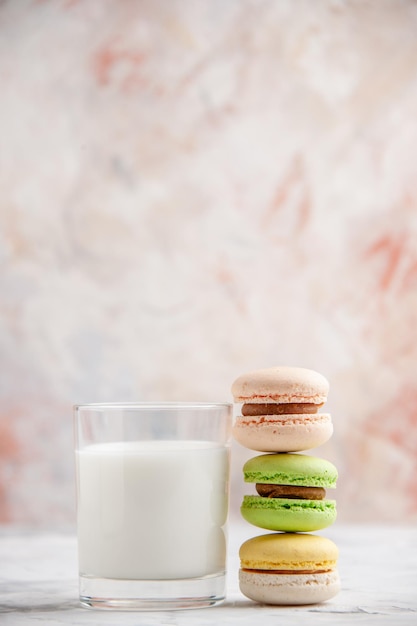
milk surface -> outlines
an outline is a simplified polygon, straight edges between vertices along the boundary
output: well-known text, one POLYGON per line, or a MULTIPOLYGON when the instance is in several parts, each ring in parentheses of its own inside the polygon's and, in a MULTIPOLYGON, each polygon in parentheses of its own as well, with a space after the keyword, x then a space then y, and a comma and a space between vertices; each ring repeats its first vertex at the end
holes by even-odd
POLYGON ((193 441, 151 441, 147 442, 123 442, 91 445, 76 453, 78 493, 78 538, 80 575, 102 578, 152 580, 197 577, 223 572, 225 568, 225 539, 223 527, 227 519, 229 450, 209 442, 193 441))

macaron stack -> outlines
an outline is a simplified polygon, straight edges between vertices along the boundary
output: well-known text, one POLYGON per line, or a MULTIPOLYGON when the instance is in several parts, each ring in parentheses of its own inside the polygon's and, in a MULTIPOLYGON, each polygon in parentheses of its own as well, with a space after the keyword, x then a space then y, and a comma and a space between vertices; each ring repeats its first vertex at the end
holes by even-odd
POLYGON ((335 544, 325 537, 303 533, 324 529, 336 520, 336 502, 326 498, 326 489, 336 487, 337 470, 329 461, 300 453, 325 443, 332 436, 333 428, 330 414, 318 412, 326 401, 329 387, 327 380, 317 372, 303 368, 276 367, 252 372, 241 376, 231 385, 234 402, 242 404, 241 415, 237 417, 233 431, 235 439, 245 447, 263 453, 246 462, 243 469, 245 483, 254 483, 257 495, 244 496, 241 512, 245 520, 258 527, 275 532, 248 540, 241 547, 239 581, 242 593, 255 601, 277 605, 310 604, 326 601, 338 593, 340 584, 337 569, 338 550, 335 544))

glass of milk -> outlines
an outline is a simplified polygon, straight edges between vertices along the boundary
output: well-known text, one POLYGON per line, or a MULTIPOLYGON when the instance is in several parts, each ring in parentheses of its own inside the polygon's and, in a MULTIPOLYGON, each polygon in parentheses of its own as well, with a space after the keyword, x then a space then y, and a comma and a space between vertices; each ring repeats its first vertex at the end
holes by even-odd
POLYGON ((233 405, 225 403, 132 403, 128 404, 95 404, 79 405, 74 408, 76 451, 77 506, 80 600, 84 606, 99 608, 161 610, 210 606, 221 602, 225 596, 226 556, 226 528, 229 492, 230 440, 233 405))

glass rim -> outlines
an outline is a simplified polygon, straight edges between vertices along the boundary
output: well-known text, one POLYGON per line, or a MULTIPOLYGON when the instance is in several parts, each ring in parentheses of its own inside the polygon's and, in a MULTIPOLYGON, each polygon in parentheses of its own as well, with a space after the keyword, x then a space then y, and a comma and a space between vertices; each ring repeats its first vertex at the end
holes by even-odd
POLYGON ((211 410, 209 409, 232 408, 234 403, 228 402, 212 402, 168 401, 146 401, 138 402, 107 402, 87 403, 77 404, 73 405, 74 411, 87 410, 95 411, 114 410, 123 410, 154 409, 164 410, 162 409, 175 410, 182 409, 189 410, 196 409, 194 410, 202 409, 211 410))

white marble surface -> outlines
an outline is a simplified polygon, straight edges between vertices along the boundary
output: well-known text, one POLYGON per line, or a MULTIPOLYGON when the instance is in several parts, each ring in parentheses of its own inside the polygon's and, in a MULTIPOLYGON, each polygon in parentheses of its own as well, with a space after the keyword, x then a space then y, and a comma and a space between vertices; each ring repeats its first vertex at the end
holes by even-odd
POLYGON ((277 624, 279 620, 287 625, 304 623, 307 618, 309 625, 351 624, 353 614, 356 624, 417 624, 417 528, 374 526, 336 526, 323 533, 335 540, 340 549, 339 569, 342 580, 342 592, 327 604, 305 607, 269 607, 256 605, 240 594, 237 582, 238 559, 237 554, 241 541, 254 535, 253 528, 243 524, 230 524, 228 593, 226 602, 220 606, 201 610, 164 612, 106 612, 84 609, 78 605, 76 539, 70 534, 26 532, 5 528, 0 531, 0 624, 21 626, 31 623, 54 625, 66 624, 89 625, 185 625, 228 624, 251 625, 262 620, 263 625, 277 624))

